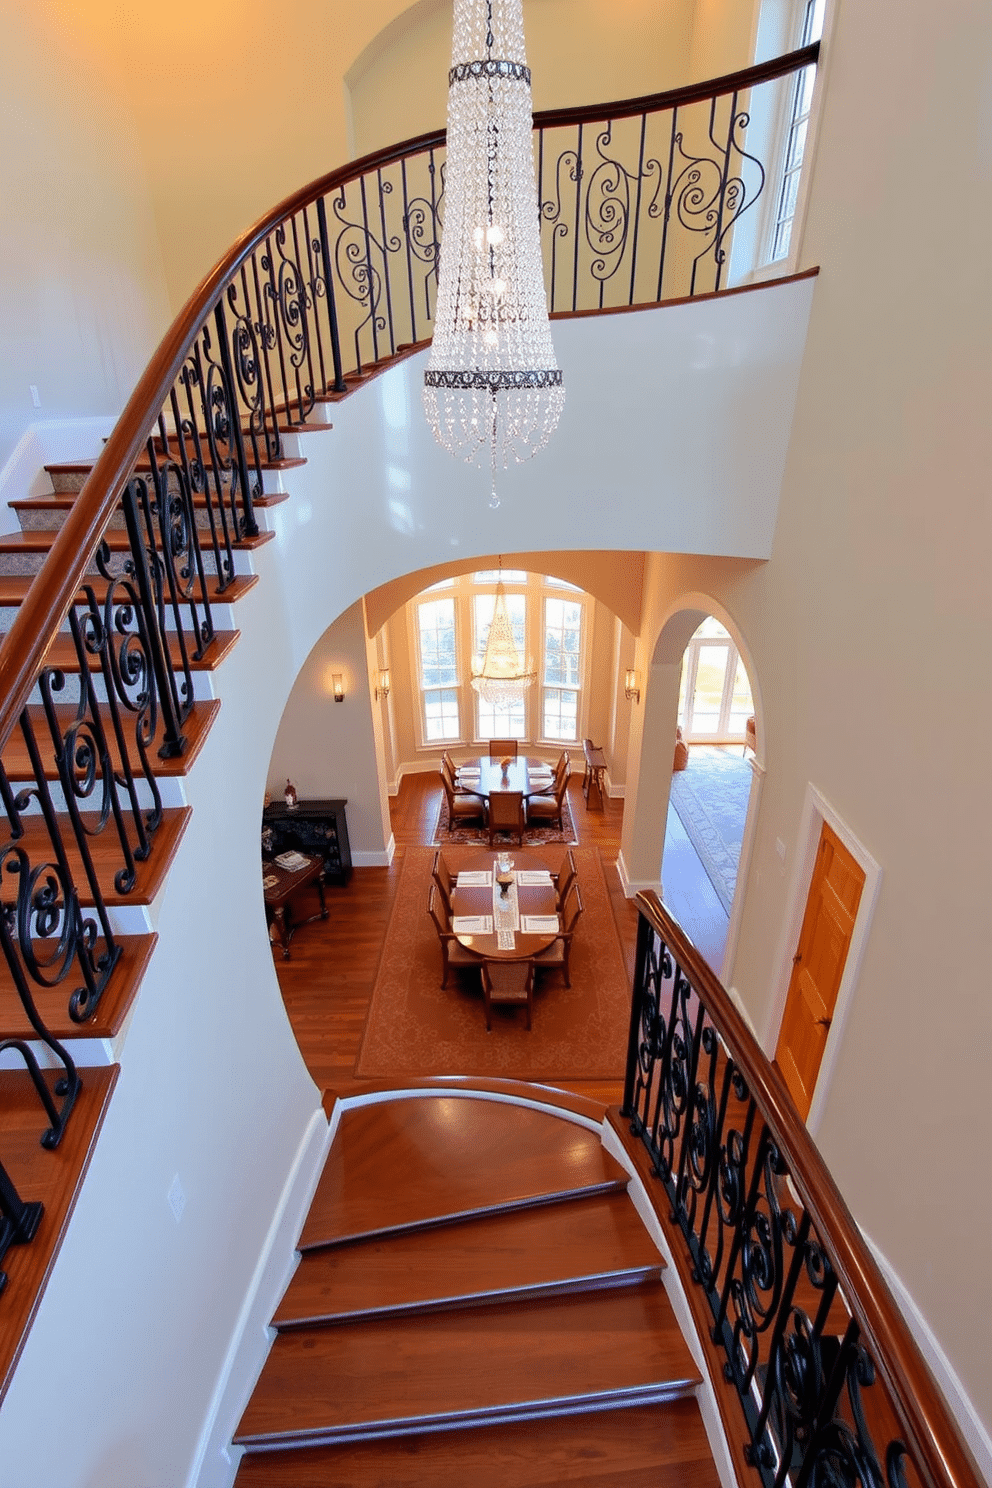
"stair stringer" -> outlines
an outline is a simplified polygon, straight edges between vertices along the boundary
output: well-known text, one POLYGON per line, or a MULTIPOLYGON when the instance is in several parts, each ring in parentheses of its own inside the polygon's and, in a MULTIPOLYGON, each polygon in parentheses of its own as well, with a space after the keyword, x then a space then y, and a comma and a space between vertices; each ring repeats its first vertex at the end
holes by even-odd
POLYGON ((602 1126, 603 1148, 630 1173, 628 1194, 644 1225, 666 1261, 662 1281, 679 1325, 702 1379, 696 1390, 696 1396, 713 1459, 723 1488, 739 1488, 738 1481, 710 1373, 707 1357, 698 1337, 690 1308, 668 1237, 658 1218, 656 1210, 622 1143, 613 1127, 604 1119, 602 1126))

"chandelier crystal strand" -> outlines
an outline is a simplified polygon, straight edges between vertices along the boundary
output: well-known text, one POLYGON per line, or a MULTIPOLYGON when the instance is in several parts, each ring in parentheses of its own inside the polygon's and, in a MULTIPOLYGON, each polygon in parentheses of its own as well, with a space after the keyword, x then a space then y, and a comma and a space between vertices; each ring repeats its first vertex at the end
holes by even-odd
POLYGON ((424 405, 436 439, 449 453, 492 466, 493 505, 497 505, 495 470, 528 458, 541 449, 556 428, 565 399, 551 338, 543 277, 533 156, 531 90, 523 37, 522 0, 455 0, 451 70, 449 76, 445 210, 433 344, 425 376, 424 405))
POLYGON ((494 606, 482 668, 471 677, 471 685, 485 701, 498 710, 507 710, 523 699, 525 690, 536 678, 536 670, 521 655, 515 642, 501 575, 501 557, 494 606))

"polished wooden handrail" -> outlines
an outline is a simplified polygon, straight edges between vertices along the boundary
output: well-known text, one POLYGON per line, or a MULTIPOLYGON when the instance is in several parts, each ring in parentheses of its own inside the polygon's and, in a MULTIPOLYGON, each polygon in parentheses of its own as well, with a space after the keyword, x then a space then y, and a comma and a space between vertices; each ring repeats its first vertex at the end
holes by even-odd
MULTIPOLYGON (((363 175, 407 157, 444 146, 445 129, 437 129, 368 154, 330 172, 289 195, 236 240, 192 294, 155 351, 105 445, 0 648, 0 749, 6 743, 26 702, 54 638, 67 615, 91 555, 98 544, 194 340, 228 284, 272 230, 299 211, 363 175)), ((675 108, 710 97, 742 92, 817 61, 819 42, 771 61, 706 82, 613 103, 544 111, 534 114, 534 129, 548 129, 675 108)))
POLYGON ((954 1484, 958 1488, 983 1488, 984 1480, 953 1417, 854 1218, 791 1099, 783 1079, 765 1055, 722 984, 652 890, 635 897, 642 914, 672 952, 744 1078, 756 1106, 789 1165, 789 1179, 818 1232, 838 1276, 846 1304, 856 1320, 885 1386, 917 1467, 924 1467, 931 1485, 954 1484))

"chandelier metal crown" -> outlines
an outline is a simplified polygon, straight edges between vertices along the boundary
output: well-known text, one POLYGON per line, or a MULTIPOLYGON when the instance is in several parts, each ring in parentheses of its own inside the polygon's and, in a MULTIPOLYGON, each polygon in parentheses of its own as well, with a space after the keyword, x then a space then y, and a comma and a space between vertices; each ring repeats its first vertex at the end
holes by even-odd
POLYGON ((425 375, 424 406, 436 439, 449 452, 492 467, 494 507, 496 469, 528 458, 541 449, 556 428, 564 402, 564 390, 551 339, 543 277, 532 141, 531 75, 525 59, 522 0, 455 0, 451 69, 449 73, 445 207, 433 344, 425 375))

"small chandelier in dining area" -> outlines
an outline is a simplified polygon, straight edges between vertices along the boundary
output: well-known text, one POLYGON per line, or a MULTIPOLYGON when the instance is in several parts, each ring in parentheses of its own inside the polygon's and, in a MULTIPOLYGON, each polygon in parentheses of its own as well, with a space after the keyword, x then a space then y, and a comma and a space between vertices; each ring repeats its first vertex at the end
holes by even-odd
POLYGON ((526 690, 536 678, 536 670, 521 654, 515 642, 502 581, 500 560, 499 579, 497 583, 494 608, 481 668, 471 676, 471 684, 483 700, 499 711, 506 711, 522 701, 526 690))
POLYGON ((533 157, 530 71, 526 64, 521 0, 454 0, 452 64, 449 74, 445 202, 433 344, 425 376, 424 404, 435 438, 449 452, 492 467, 492 506, 498 506, 495 472, 540 450, 558 425, 565 392, 551 339, 543 275, 533 157))

